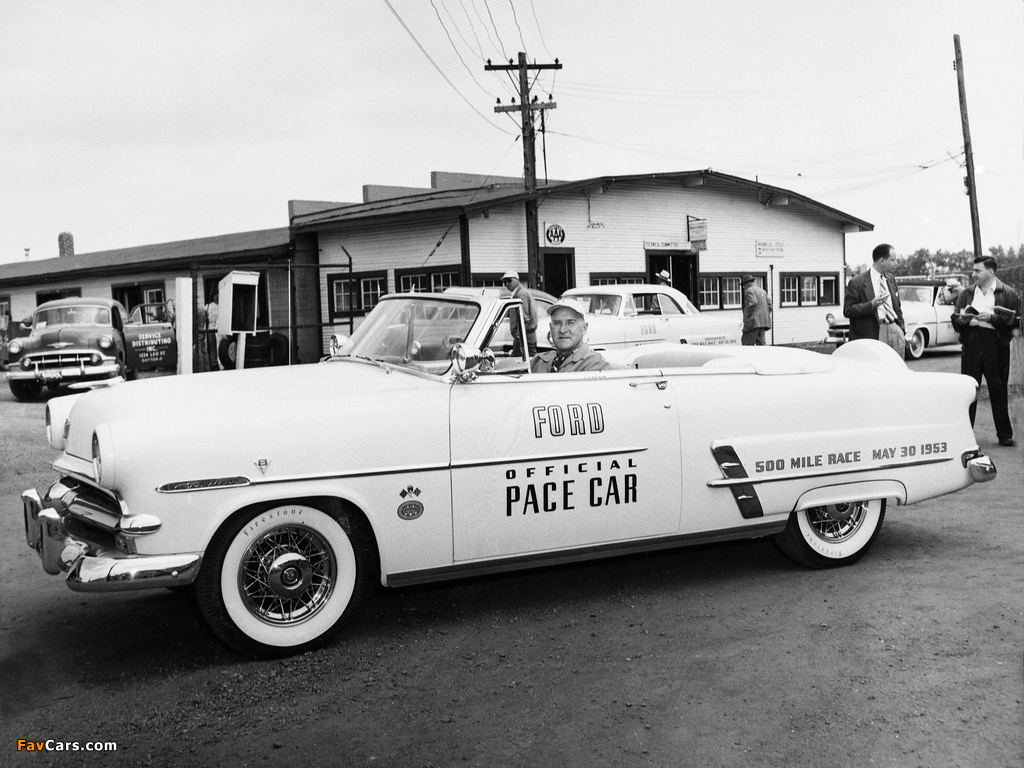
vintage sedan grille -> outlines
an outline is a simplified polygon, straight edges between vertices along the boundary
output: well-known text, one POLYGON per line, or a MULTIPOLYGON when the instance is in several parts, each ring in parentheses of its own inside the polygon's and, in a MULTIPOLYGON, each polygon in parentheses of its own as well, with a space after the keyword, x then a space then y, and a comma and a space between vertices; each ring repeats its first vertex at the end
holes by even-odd
POLYGON ((27 356, 22 364, 30 368, 49 369, 57 369, 71 367, 83 368, 94 364, 93 359, 94 353, 85 351, 76 351, 58 352, 51 352, 37 353, 27 356))

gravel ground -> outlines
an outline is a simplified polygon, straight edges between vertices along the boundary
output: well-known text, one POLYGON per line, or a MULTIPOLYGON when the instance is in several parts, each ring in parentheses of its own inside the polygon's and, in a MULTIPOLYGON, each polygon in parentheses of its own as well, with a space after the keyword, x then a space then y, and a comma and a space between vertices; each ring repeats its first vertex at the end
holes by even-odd
MULTIPOLYGON (((240 765, 493 766, 1024 766, 1024 597, 1021 590, 1024 556, 1020 493, 1024 483, 1022 448, 998 448, 987 403, 980 405, 977 435, 1000 469, 997 481, 912 507, 891 510, 872 552, 854 567, 822 573, 799 569, 764 541, 703 547, 404 590, 380 590, 344 635, 322 650, 282 661, 250 663, 223 649, 195 623, 188 599, 170 592, 91 596, 72 593, 41 570, 38 559, 24 544, 19 493, 53 480, 42 432, 42 403, 17 404, 6 390, 0 394, 0 728, 0 764, 42 766, 236 766, 240 765), (116 753, 17 751, 17 741, 116 741, 116 753)), ((914 369, 956 370, 958 355, 926 355, 914 369)), ((1021 438, 1024 399, 1015 395, 1012 407, 1021 438)))

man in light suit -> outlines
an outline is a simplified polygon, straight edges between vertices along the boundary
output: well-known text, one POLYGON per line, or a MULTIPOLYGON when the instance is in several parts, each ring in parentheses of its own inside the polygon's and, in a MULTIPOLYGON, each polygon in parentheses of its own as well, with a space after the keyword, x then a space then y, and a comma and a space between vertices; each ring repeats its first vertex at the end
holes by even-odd
POLYGON ((844 304, 844 316, 850 319, 850 340, 870 338, 889 344, 902 358, 905 354, 906 344, 904 319, 895 280, 889 272, 895 255, 894 248, 888 244, 879 244, 872 252, 873 263, 871 268, 851 280, 847 287, 844 304))

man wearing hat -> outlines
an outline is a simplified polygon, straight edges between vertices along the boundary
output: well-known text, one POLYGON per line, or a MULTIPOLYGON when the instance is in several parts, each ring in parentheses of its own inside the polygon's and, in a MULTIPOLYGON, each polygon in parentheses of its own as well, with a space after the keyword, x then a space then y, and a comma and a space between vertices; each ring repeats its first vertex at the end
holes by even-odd
MULTIPOLYGON (((989 255, 975 258, 973 271, 976 282, 960 293, 956 300, 954 312, 951 317, 953 328, 959 333, 962 346, 961 373, 973 377, 980 386, 984 374, 999 445, 1007 447, 1014 446, 1012 423, 1008 411, 1008 385, 1010 362, 1010 346, 1020 313, 1020 300, 1016 292, 996 277, 997 261, 989 255)), ((977 405, 976 399, 971 405, 969 411, 972 427, 975 421, 977 405)))
MULTIPOLYGON (((521 307, 526 331, 527 352, 531 356, 536 353, 537 344, 536 340, 537 318, 537 313, 534 299, 527 289, 520 283, 518 273, 509 269, 502 277, 502 285, 510 291, 512 297, 520 299, 522 303, 521 307)), ((514 310, 510 315, 511 331, 513 342, 512 356, 521 356, 523 352, 522 341, 519 336, 520 328, 517 314, 514 310)))
POLYGON ((656 274, 657 284, 671 287, 671 276, 668 271, 663 269, 656 274))
POLYGON ((742 344, 749 346, 766 346, 765 331, 771 326, 771 315, 773 308, 771 300, 767 293, 756 283, 752 275, 746 274, 741 277, 741 285, 743 289, 743 300, 742 304, 743 322, 742 344))
POLYGON ((531 361, 531 373, 590 371, 600 371, 616 367, 609 363, 600 353, 592 351, 583 340, 588 329, 585 310, 580 303, 567 297, 556 302, 549 308, 550 336, 556 350, 537 354, 531 361))

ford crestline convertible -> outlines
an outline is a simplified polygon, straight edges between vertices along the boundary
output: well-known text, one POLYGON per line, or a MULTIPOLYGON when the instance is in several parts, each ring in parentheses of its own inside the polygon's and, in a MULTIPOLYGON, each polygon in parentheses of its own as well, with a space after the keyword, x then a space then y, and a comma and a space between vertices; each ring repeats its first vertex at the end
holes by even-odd
POLYGON ((174 366, 176 359, 176 343, 170 322, 152 323, 137 312, 129 319, 123 305, 111 299, 95 298, 68 298, 42 303, 23 324, 31 329, 28 337, 11 340, 7 346, 9 358, 8 385, 17 399, 25 401, 37 398, 45 386, 54 391, 67 386, 85 385, 115 378, 132 379, 141 371, 174 366))
POLYGON ((849 565, 862 557, 879 534, 886 511, 994 478, 995 466, 979 449, 967 415, 977 385, 961 375, 913 372, 885 344, 856 341, 828 356, 797 349, 655 344, 608 354, 622 367, 598 372, 534 374, 525 358, 495 355, 489 346, 519 300, 482 295, 404 294, 384 297, 345 344, 319 365, 208 373, 131 382, 48 401, 45 424, 60 478, 42 494, 31 488, 22 495, 26 538, 48 574, 63 574, 70 589, 87 592, 171 587, 190 592, 209 627, 229 648, 256 657, 292 654, 328 640, 352 615, 374 581, 397 586, 707 542, 770 536, 790 559, 812 568, 849 565), (870 392, 887 391, 886 407, 849 407, 870 392))

